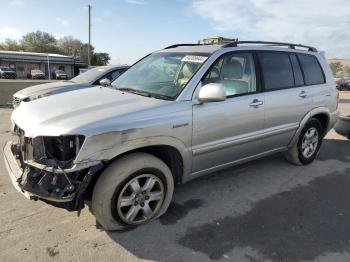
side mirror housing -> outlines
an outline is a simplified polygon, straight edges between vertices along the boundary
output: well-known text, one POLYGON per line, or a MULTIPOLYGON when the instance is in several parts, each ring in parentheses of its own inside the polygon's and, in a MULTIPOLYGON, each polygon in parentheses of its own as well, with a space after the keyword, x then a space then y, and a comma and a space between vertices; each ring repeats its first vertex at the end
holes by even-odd
POLYGON ((111 85, 111 81, 107 78, 105 78, 99 81, 100 86, 101 85, 107 87, 105 86, 110 86, 111 85))
POLYGON ((198 102, 200 103, 213 102, 224 101, 226 98, 226 93, 225 88, 222 84, 216 83, 210 83, 201 87, 201 88, 198 94, 198 102))

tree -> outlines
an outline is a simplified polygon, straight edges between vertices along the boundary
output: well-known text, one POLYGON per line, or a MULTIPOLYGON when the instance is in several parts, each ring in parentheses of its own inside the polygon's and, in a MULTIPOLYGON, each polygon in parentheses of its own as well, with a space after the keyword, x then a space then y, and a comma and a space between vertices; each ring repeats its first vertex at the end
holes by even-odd
MULTIPOLYGON (((81 49, 80 58, 84 61, 88 62, 88 48, 89 44, 85 43, 86 44, 83 44, 81 49)), ((90 50, 91 58, 92 61, 92 56, 94 52, 94 48, 91 44, 90 46, 90 50)))
POLYGON ((57 40, 57 44, 62 54, 75 57, 80 57, 81 55, 82 48, 83 44, 79 39, 76 39, 71 36, 66 36, 57 40))
POLYGON ((343 66, 341 62, 332 62, 329 64, 331 69, 334 76, 336 76, 339 74, 337 73, 342 73, 343 71, 343 66))
POLYGON ((94 53, 91 60, 91 64, 96 66, 100 66, 107 65, 111 59, 109 54, 107 53, 94 53))
POLYGON ((50 53, 60 53, 60 50, 57 45, 57 41, 56 41, 55 37, 45 32, 40 31, 36 31, 36 32, 29 33, 23 36, 22 40, 20 41, 23 48, 23 50, 31 52, 50 53))
MULTIPOLYGON (((78 57, 82 60, 87 62, 88 60, 88 47, 89 45, 86 43, 83 44, 79 39, 76 39, 71 36, 67 36, 60 39, 58 39, 57 43, 60 49, 62 54, 71 56, 78 57)), ((95 66, 107 65, 110 60, 110 57, 108 53, 95 53, 95 48, 91 45, 90 45, 91 64, 95 66)))
MULTIPOLYGON (((57 40, 53 36, 48 33, 40 31, 37 31, 24 35, 20 41, 6 39, 4 43, 0 43, 0 50, 17 51, 35 52, 44 53, 52 53, 61 54, 74 57, 79 58, 83 61, 88 62, 88 49, 89 45, 86 43, 82 43, 81 40, 75 38, 71 36, 66 36, 57 40)), ((102 65, 106 65, 110 62, 110 57, 108 53, 95 53, 94 47, 90 44, 91 64, 98 66, 102 65)))
POLYGON ((22 46, 15 40, 12 40, 7 38, 4 43, 0 45, 0 49, 5 50, 16 51, 20 51, 22 50, 22 46))

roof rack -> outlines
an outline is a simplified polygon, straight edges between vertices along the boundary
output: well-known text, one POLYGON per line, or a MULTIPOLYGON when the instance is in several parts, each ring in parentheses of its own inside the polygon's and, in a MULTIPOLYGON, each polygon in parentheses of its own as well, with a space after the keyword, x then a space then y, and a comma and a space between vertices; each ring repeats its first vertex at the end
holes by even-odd
POLYGON ((204 44, 192 43, 185 43, 181 44, 176 44, 169 46, 168 46, 163 49, 177 48, 175 47, 184 46, 195 46, 202 45, 204 44))
POLYGON ((295 47, 300 47, 308 49, 308 51, 315 52, 317 52, 317 50, 315 47, 298 44, 288 43, 278 42, 260 41, 233 41, 233 42, 226 44, 223 45, 222 48, 231 47, 238 47, 239 44, 264 44, 274 46, 287 46, 288 48, 295 49, 295 47))

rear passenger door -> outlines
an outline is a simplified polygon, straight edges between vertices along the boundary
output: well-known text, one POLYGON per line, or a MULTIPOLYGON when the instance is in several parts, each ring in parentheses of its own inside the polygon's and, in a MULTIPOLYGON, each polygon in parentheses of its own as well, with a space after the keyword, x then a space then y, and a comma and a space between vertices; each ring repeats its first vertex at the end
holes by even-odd
POLYGON ((301 69, 297 58, 295 54, 286 52, 263 51, 258 54, 263 81, 263 87, 265 94, 265 115, 264 128, 267 136, 262 141, 262 146, 265 151, 280 148, 287 146, 307 111, 308 98, 307 89, 304 85, 304 81, 301 69))

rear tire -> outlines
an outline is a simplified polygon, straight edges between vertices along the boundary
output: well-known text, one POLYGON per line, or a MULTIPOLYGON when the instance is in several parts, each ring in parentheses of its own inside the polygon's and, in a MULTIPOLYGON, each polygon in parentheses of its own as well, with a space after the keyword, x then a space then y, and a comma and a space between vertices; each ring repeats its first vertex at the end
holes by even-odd
POLYGON ((287 161, 293 164, 298 166, 307 165, 313 162, 319 152, 322 143, 323 135, 323 131, 321 123, 316 119, 312 117, 307 123, 302 130, 299 136, 297 143, 285 153, 285 157, 287 161))
POLYGON ((122 230, 131 227, 150 222, 165 213, 172 199, 174 187, 174 180, 171 172, 169 168, 164 162, 152 155, 144 153, 134 153, 124 156, 118 159, 106 168, 99 178, 94 188, 92 200, 92 212, 95 216, 98 222, 107 230, 122 230))

